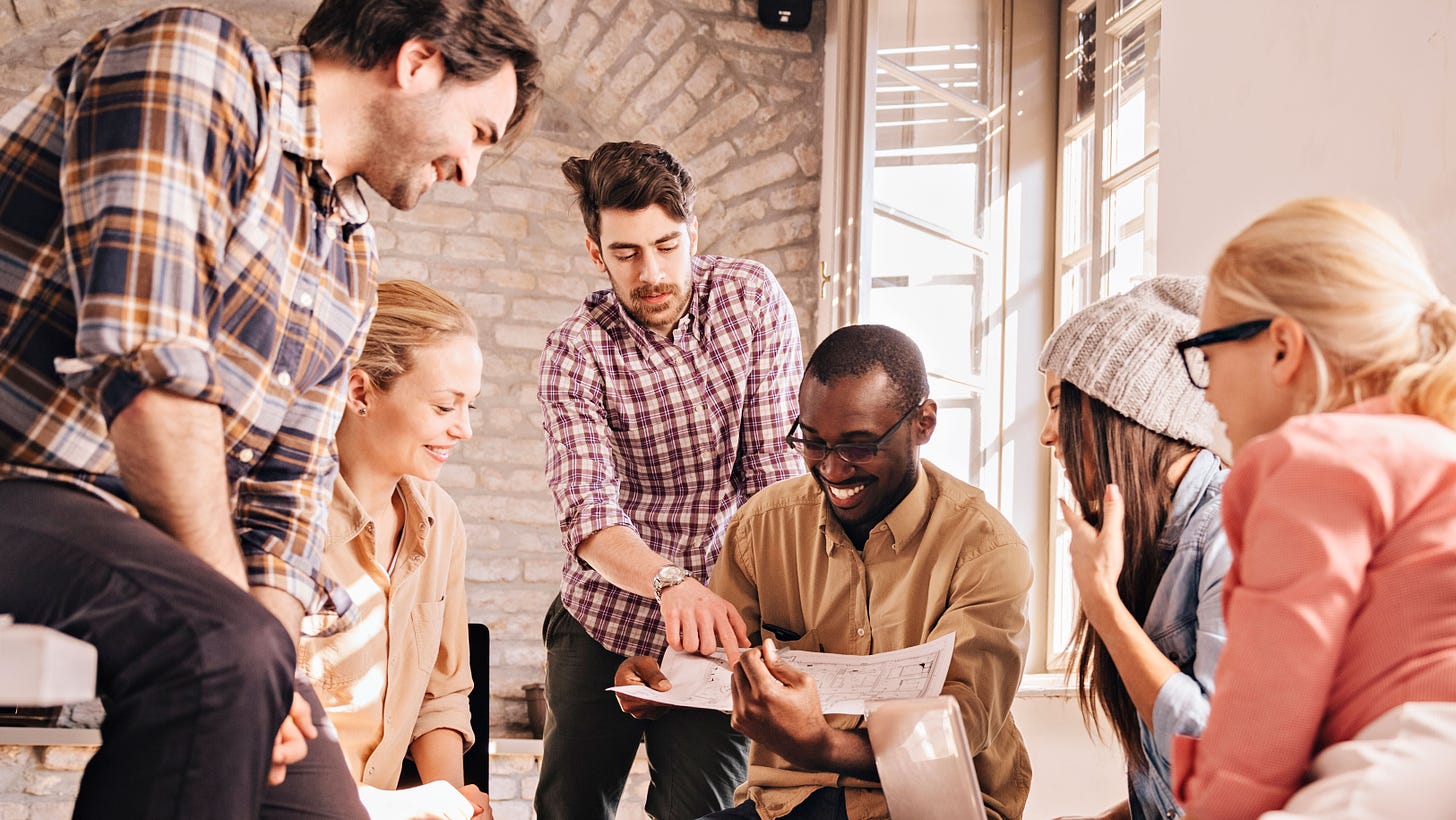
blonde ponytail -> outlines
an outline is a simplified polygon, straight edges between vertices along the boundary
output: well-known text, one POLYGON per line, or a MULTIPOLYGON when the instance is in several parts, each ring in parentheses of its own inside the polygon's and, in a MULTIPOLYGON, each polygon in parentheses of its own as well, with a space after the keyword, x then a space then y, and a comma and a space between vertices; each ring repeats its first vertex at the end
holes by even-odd
POLYGON ((1430 304, 1420 319, 1425 342, 1422 359, 1402 369, 1393 381, 1391 390, 1397 409, 1426 416, 1452 429, 1456 429, 1456 306, 1443 297, 1430 304))

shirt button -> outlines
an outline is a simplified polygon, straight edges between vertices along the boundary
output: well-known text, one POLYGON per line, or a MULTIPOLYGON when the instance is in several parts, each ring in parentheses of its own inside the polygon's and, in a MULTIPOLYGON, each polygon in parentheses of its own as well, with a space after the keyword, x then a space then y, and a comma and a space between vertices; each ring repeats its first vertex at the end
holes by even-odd
POLYGON ((302 308, 309 308, 313 305, 314 299, 313 294, 306 292, 299 296, 298 303, 302 308))
POLYGON ((239 452, 237 456, 238 460, 244 463, 251 463, 255 457, 255 452, 251 449, 245 448, 239 452))
POLYGON ((292 380, 290 374, 286 372, 278 372, 275 377, 277 382, 281 387, 286 388, 290 387, 292 380))
POLYGON ((865 632, 864 628, 859 628, 857 631, 857 636, 861 636, 860 637, 864 636, 865 632))

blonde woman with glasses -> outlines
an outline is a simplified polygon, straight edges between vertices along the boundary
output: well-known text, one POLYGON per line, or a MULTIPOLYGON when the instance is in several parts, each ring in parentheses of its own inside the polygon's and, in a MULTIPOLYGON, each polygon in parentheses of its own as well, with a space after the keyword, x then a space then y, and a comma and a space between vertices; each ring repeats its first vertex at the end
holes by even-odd
POLYGON ((1222 593, 1229 637, 1216 674, 1210 717, 1200 740, 1178 737, 1174 750, 1174 790, 1191 816, 1201 818, 1456 818, 1456 597, 1456 309, 1435 285, 1415 242, 1386 214, 1361 202, 1310 198, 1285 205, 1252 224, 1227 245, 1212 267, 1198 335, 1179 343, 1189 377, 1218 409, 1233 447, 1234 467, 1222 490, 1224 523, 1234 559, 1222 593))

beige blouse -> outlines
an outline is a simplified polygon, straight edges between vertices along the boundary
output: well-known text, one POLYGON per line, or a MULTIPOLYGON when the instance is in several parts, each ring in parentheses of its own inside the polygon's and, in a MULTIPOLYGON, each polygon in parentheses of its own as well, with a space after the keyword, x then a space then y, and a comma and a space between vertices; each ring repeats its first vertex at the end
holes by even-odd
MULTIPOLYGON (((398 486, 405 512, 401 540, 391 567, 381 566, 374 557, 373 525, 341 476, 336 482, 329 517, 323 573, 348 590, 360 617, 354 626, 328 637, 302 638, 299 663, 314 685, 337 732, 348 765, 356 781, 383 789, 395 789, 410 742, 433 729, 446 728, 460 732, 467 748, 474 742, 467 697, 473 686, 469 665, 467 615, 463 578, 466 547, 462 522, 454 502, 436 483, 405 477, 398 486)), ((305 619, 304 635, 316 634, 324 624, 312 617, 305 619)))

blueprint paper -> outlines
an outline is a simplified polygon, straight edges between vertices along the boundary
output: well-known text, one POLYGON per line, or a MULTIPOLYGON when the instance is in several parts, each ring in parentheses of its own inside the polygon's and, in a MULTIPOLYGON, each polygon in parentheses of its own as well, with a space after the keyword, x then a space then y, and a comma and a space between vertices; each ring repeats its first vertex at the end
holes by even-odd
MULTIPOLYGON (((863 656, 779 649, 780 662, 787 662, 811 675, 816 681, 823 714, 864 714, 866 701, 932 697, 939 695, 945 680, 954 646, 954 634, 948 634, 927 643, 899 650, 863 656)), ((731 670, 721 649, 710 657, 676 651, 669 648, 662 663, 662 671, 673 687, 665 692, 638 685, 609 687, 609 690, 644 700, 680 707, 732 711, 731 670)))

